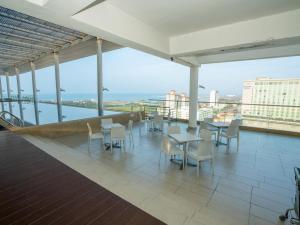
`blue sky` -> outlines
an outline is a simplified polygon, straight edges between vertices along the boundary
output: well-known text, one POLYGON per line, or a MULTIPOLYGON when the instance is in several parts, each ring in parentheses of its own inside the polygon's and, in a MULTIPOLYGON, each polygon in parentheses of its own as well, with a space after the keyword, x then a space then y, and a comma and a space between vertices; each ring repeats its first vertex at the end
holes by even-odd
MULTIPOLYGON (((110 93, 165 93, 172 89, 184 92, 188 92, 189 77, 189 68, 145 53, 128 48, 121 49, 108 52, 103 54, 104 86, 110 89, 110 93)), ((206 94, 213 89, 219 90, 222 95, 232 94, 237 95, 242 95, 242 84, 244 80, 251 79, 261 76, 267 76, 275 78, 294 77, 300 78, 300 57, 282 58, 222 63, 202 65, 199 71, 199 83, 205 86, 206 90, 201 90, 202 94, 206 94)), ((96 56, 92 56, 86 58, 66 63, 60 65, 61 75, 61 87, 65 89, 67 93, 96 93, 96 56)), ((37 87, 42 94, 55 93, 54 66, 42 69, 36 71, 37 83, 37 87)), ((21 83, 25 93, 31 93, 31 73, 21 74, 21 83)), ((16 93, 16 82, 14 77, 10 79, 13 93, 16 93)), ((6 90, 6 83, 2 76, 2 86, 6 90)))

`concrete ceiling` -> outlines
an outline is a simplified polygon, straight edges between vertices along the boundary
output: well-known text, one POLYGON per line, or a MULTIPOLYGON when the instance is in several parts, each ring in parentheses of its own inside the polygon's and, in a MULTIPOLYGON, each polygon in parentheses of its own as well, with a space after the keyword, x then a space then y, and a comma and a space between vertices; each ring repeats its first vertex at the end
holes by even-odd
POLYGON ((150 0, 74 0, 70 1, 54 0, 45 1, 41 0, 0 0, 2 6, 13 9, 28 15, 33 15, 38 18, 106 40, 119 45, 134 48, 164 58, 171 59, 184 65, 212 63, 217 62, 300 55, 300 31, 299 27, 300 15, 300 0, 150 0))
POLYGON ((266 16, 300 8, 300 0, 153 0, 149 1, 137 0, 106 0, 108 2, 143 22, 152 26, 161 32, 170 36, 187 33, 210 28, 266 16))

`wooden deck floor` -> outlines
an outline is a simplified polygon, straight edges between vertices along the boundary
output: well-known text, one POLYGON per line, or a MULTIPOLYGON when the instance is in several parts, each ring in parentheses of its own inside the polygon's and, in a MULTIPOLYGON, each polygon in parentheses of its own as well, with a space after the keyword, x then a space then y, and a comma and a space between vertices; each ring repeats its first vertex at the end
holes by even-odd
POLYGON ((163 224, 162 222, 124 200, 78 173, 34 146, 22 138, 7 131, 0 131, 0 224, 44 224, 120 224, 163 224))

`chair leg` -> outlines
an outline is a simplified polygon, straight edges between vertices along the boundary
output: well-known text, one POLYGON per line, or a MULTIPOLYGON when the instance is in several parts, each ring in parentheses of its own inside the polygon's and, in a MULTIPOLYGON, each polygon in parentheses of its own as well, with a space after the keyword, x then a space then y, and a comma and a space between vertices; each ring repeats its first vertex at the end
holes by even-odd
POLYGON ((239 149, 239 140, 240 142, 239 138, 239 134, 238 132, 237 139, 237 152, 239 149))
POLYGON ((132 143, 131 142, 131 137, 129 132, 128 136, 130 147, 132 143))
POLYGON ((210 164, 211 162, 211 168, 212 174, 214 177, 214 160, 212 158, 211 160, 210 164))
POLYGON ((230 138, 227 138, 227 144, 226 149, 228 152, 230 143, 230 138))
POLYGON ((198 162, 197 160, 197 176, 199 176, 200 164, 199 160, 198 162))
POLYGON ((112 154, 113 151, 113 145, 111 140, 110 145, 110 150, 112 154))
POLYGON ((105 144, 104 139, 105 138, 101 139, 102 150, 105 150, 105 144))
POLYGON ((132 144, 134 148, 134 141, 133 134, 131 134, 132 138, 132 144))
POLYGON ((89 137, 88 144, 88 151, 90 154, 90 150, 91 140, 89 137))
POLYGON ((161 154, 162 152, 160 150, 159 161, 159 168, 160 166, 161 158, 161 154))

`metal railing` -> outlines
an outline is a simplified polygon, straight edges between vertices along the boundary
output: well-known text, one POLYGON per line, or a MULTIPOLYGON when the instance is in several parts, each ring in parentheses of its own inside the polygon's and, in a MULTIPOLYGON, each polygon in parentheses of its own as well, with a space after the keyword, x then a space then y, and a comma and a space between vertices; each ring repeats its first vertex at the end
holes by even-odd
MULTIPOLYGON (((296 132, 300 132, 300 106, 296 105, 286 105, 264 104, 245 104, 237 101, 235 102, 210 102, 200 101, 198 104, 197 120, 202 121, 208 117, 213 118, 214 121, 231 122, 234 118, 242 119, 242 125, 248 127, 287 131, 296 132)), ((174 121, 187 121, 189 118, 189 101, 179 101, 165 100, 149 99, 149 102, 139 103, 128 103, 125 107, 121 105, 118 106, 118 111, 144 111, 146 115, 155 112, 174 121)), ((109 110, 114 110, 114 107, 108 107, 109 110)))
MULTIPOLYGON (((248 104, 242 103, 238 100, 234 101, 210 102, 202 101, 198 102, 198 108, 197 117, 198 121, 201 121, 208 117, 213 118, 214 121, 220 121, 229 122, 233 119, 237 118, 242 119, 242 125, 249 127, 298 132, 300 133, 300 106, 296 105, 286 105, 264 104, 248 104)), ((189 118, 189 101, 176 101, 168 100, 150 99, 146 101, 134 102, 108 102, 104 104, 104 108, 106 111, 121 112, 129 112, 144 111, 146 115, 155 112, 173 121, 187 121, 189 118)), ((70 106, 75 106, 83 108, 96 109, 95 102, 87 104, 85 101, 80 104, 74 101, 70 106)), ((24 120, 28 119, 25 115, 24 120)), ((18 124, 18 120, 14 123, 18 124)), ((29 99, 28 103, 31 104, 29 99)))
POLYGON ((7 111, 4 111, 0 112, 0 119, 4 120, 3 121, 11 126, 16 127, 24 127, 24 121, 19 118, 13 114, 7 111))

